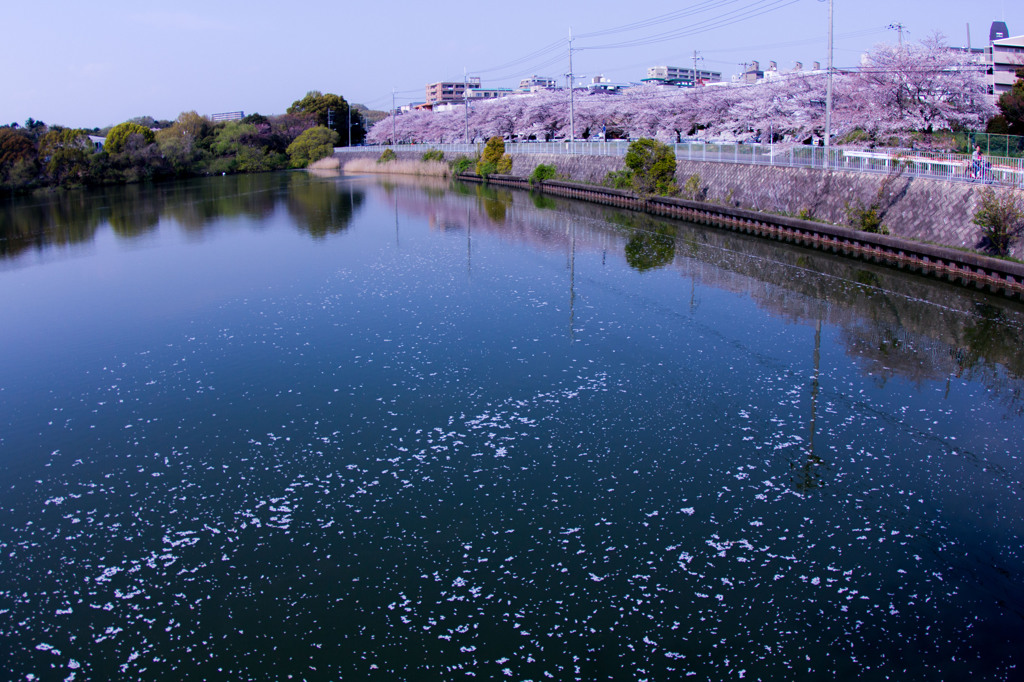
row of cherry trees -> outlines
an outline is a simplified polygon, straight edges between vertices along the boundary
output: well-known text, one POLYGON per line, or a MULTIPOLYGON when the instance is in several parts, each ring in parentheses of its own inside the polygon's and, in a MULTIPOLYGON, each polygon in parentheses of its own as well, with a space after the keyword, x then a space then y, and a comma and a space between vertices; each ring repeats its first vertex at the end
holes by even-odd
MULTIPOLYGON (((671 142, 694 134, 703 139, 768 139, 769 131, 778 139, 798 142, 824 135, 826 78, 821 72, 787 73, 751 86, 712 86, 689 89, 637 86, 616 95, 576 90, 574 107, 576 138, 585 139, 599 137, 651 137, 671 142)), ((904 136, 909 133, 981 128, 996 111, 987 92, 986 69, 961 51, 949 50, 940 35, 910 46, 879 45, 871 51, 857 70, 834 73, 832 134, 841 136, 856 129, 875 139, 904 136)), ((568 91, 550 91, 470 104, 468 114, 462 106, 442 112, 418 111, 384 119, 371 128, 366 140, 373 143, 408 142, 428 143, 463 142, 476 141, 496 136, 520 140, 566 139, 570 136, 568 91)))

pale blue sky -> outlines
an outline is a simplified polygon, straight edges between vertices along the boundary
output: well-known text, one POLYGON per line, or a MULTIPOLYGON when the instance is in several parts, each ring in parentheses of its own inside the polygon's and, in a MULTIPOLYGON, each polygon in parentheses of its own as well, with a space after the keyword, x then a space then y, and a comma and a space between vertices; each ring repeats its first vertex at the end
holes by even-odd
MULTIPOLYGON (((425 83, 462 78, 464 68, 480 74, 486 86, 512 86, 533 73, 563 79, 568 70, 567 43, 570 26, 575 37, 574 72, 588 77, 601 74, 615 81, 639 81, 649 65, 692 65, 694 49, 704 58, 701 67, 721 71, 725 77, 740 70, 740 62, 777 60, 780 69, 790 69, 798 59, 808 68, 816 60, 826 63, 827 2, 816 0, 688 0, 671 3, 660 0, 561 2, 526 0, 510 3, 451 0, 404 2, 317 0, 294 3, 230 0, 184 1, 157 4, 123 0, 22 2, 4 9, 4 40, 0 42, 0 125, 31 117, 67 126, 100 127, 142 115, 171 119, 187 109, 204 114, 239 110, 275 115, 312 89, 335 93, 373 108, 390 108, 393 87, 399 103, 423 100, 425 83), (588 38, 584 36, 690 8, 696 13, 641 28, 588 38), (660 42, 649 42, 657 33, 690 31, 660 42), (647 43, 631 47, 598 47, 635 39, 647 43), (530 58, 549 46, 553 51, 530 58)), ((836 66, 856 65, 862 52, 879 42, 897 42, 897 33, 886 25, 901 23, 908 28, 903 39, 915 42, 939 30, 955 45, 965 45, 969 22, 973 47, 985 45, 992 20, 1006 20, 1012 35, 1024 34, 1024 4, 997 0, 834 0, 836 66)))

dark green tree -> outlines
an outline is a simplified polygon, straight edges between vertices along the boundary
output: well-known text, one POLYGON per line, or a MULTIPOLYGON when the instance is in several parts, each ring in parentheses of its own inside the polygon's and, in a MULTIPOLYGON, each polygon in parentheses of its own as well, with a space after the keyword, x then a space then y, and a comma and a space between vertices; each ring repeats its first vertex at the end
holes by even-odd
POLYGON ((14 188, 24 188, 32 182, 38 173, 38 167, 36 146, 34 142, 27 134, 9 127, 0 128, 0 186, 14 188))
POLYGON ((330 93, 325 94, 316 90, 308 92, 303 98, 294 102, 287 110, 287 114, 303 114, 313 117, 317 126, 328 128, 338 133, 341 146, 348 146, 362 142, 365 135, 365 127, 360 112, 353 107, 351 112, 352 130, 352 138, 349 140, 349 103, 341 96, 330 93))
POLYGON ((318 126, 305 131, 300 135, 288 146, 287 151, 292 166, 298 168, 304 167, 313 162, 331 155, 339 135, 334 131, 327 128, 318 126))
POLYGON ((677 190, 675 185, 676 161, 674 151, 670 146, 650 138, 643 138, 630 144, 625 157, 625 164, 632 174, 633 189, 641 196, 674 194, 677 190))
POLYGON ((35 144, 27 135, 8 127, 0 128, 0 170, 10 167, 17 161, 35 156, 36 151, 35 144))
POLYGON ((1010 91, 1002 94, 999 98, 997 103, 1006 124, 1007 132, 1013 135, 1024 135, 1024 66, 1016 70, 1017 79, 1010 91))
POLYGON ((85 130, 77 129, 59 129, 54 128, 45 134, 40 141, 40 159, 46 163, 46 171, 50 181, 55 184, 70 185, 83 184, 88 180, 92 145, 85 130))

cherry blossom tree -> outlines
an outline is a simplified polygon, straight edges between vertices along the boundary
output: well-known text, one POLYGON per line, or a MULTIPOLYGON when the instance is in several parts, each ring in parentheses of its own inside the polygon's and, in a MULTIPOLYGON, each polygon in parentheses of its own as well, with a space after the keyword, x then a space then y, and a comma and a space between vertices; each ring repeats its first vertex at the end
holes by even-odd
MULTIPOLYGON (((741 140, 760 135, 797 143, 824 135, 826 77, 821 71, 788 73, 755 85, 727 85, 680 89, 641 85, 617 94, 577 91, 574 99, 576 137, 596 139, 602 129, 632 138, 649 137, 669 142, 682 140, 694 131, 704 140, 741 140)), ((971 61, 971 55, 947 48, 939 35, 903 48, 881 44, 866 55, 862 70, 834 74, 832 134, 839 135, 858 129, 873 137, 900 136, 914 132, 979 128, 996 112, 987 93, 985 67, 971 61)), ((570 133, 568 93, 564 90, 541 92, 472 103, 468 113, 469 139, 479 141, 495 135, 509 139, 566 139, 570 133)), ((398 141, 431 143, 464 141, 467 113, 461 106, 443 112, 415 111, 379 121, 366 138, 376 144, 391 141, 393 132, 398 141)))

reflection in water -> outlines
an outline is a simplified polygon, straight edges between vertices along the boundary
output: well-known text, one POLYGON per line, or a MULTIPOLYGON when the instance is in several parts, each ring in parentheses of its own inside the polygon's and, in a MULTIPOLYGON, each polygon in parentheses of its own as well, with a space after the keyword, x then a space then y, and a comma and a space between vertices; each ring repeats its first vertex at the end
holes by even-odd
POLYGON ((524 208, 536 201, 528 192, 496 191, 454 182, 447 201, 435 201, 412 181, 398 187, 391 178, 386 191, 397 196, 403 212, 428 216, 431 224, 467 228, 471 215, 476 229, 486 231, 501 226, 501 233, 541 248, 621 253, 630 265, 640 271, 671 267, 690 280, 690 307, 696 310, 702 286, 744 293, 759 305, 784 319, 805 324, 835 326, 848 356, 857 358, 865 373, 881 383, 896 375, 917 383, 928 380, 945 382, 949 376, 981 381, 998 393, 1010 413, 1024 411, 1024 398, 1013 380, 1024 376, 1024 308, 1019 303, 875 265, 743 235, 672 220, 548 196, 544 212, 524 208), (554 228, 563 222, 552 218, 552 209, 586 229, 578 234, 554 228), (500 212, 486 205, 485 198, 503 203, 500 212), (472 205, 460 204, 459 197, 474 197, 472 205))
POLYGON ((631 234, 624 248, 626 262, 632 267, 640 272, 665 266, 675 259, 676 226, 644 214, 625 215, 619 214, 612 221, 630 229, 631 234))
MULTIPOLYGON (((672 221, 636 222, 628 213, 564 201, 538 212, 527 193, 465 194, 286 173, 242 182, 208 179, 225 196, 192 198, 269 217, 231 221, 234 230, 182 249, 180 227, 168 219, 141 248, 109 248, 113 231, 92 252, 20 269, 0 264, 5 289, 27 300, 5 300, 0 385, 0 479, 7 513, 0 516, 0 679, 180 679, 183 668, 202 678, 281 679, 298 672, 317 679, 667 679, 1015 679, 1022 590, 1019 418, 1000 420, 994 395, 1018 389, 1012 348, 1024 326, 1021 306, 803 250, 672 221), (670 236, 672 243, 631 249, 646 235, 670 236), (345 239, 309 239, 341 229, 358 212, 345 239), (82 289, 66 302, 68 282, 82 289)), ((131 199, 143 211, 182 204, 190 184, 131 199)), ((218 227, 201 221, 200 238, 218 227)))
POLYGON ((41 198, 17 198, 0 205, 0 258, 11 258, 30 248, 42 249, 91 241, 101 221, 101 205, 91 199, 85 191, 76 190, 57 193, 41 198))
POLYGON ((486 185, 476 185, 476 193, 483 206, 484 211, 490 220, 497 224, 504 223, 506 219, 506 214, 511 201, 512 194, 510 190, 499 189, 486 185))
POLYGON ((351 184, 345 186, 312 180, 303 173, 291 173, 286 203, 289 213, 301 228, 316 238, 322 238, 330 234, 341 232, 347 228, 355 213, 362 204, 364 197, 363 192, 355 192, 351 184))
POLYGON ((822 472, 823 459, 815 452, 815 445, 816 425, 820 385, 820 371, 821 337, 822 324, 820 318, 816 323, 814 340, 813 363, 813 371, 811 389, 811 404, 808 439, 805 456, 799 466, 795 463, 791 464, 794 474, 792 479, 795 489, 802 493, 806 493, 823 485, 822 472))
POLYGON ((317 239, 345 230, 364 201, 364 190, 350 181, 318 178, 303 172, 227 176, 156 185, 139 184, 111 187, 100 191, 63 191, 43 196, 14 198, 0 206, 0 258, 12 258, 29 249, 91 241, 105 222, 118 237, 132 238, 153 230, 164 220, 171 220, 193 236, 198 236, 216 222, 225 218, 246 217, 256 226, 271 216, 282 204, 301 229, 317 239))
POLYGON ((132 238, 156 229, 161 219, 163 201, 161 195, 148 186, 133 184, 118 187, 109 193, 111 199, 107 211, 106 217, 112 230, 120 237, 132 238))

